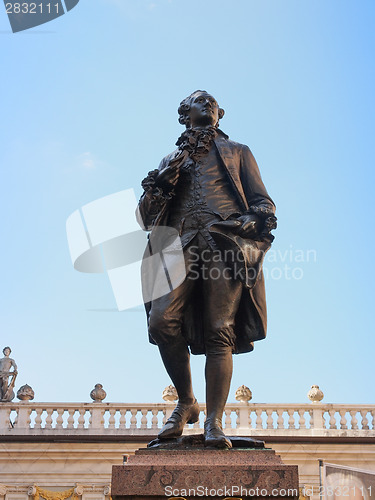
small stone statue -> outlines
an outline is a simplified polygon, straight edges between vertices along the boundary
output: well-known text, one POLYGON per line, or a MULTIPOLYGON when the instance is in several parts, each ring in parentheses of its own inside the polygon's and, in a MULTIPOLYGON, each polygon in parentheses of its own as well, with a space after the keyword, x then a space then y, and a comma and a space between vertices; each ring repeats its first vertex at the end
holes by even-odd
POLYGON ((6 346, 3 350, 4 357, 0 359, 0 402, 9 402, 13 400, 15 396, 15 394, 13 390, 18 372, 17 370, 17 366, 14 360, 9 357, 11 352, 10 347, 6 346), (13 371, 10 370, 13 366, 13 371), (9 382, 9 377, 12 379, 9 382))

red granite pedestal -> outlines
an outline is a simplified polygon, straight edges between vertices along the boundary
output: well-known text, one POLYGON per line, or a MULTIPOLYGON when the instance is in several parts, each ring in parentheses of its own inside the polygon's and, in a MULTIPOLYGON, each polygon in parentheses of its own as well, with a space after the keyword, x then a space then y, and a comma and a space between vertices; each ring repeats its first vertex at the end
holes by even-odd
POLYGON ((160 500, 169 497, 182 497, 189 500, 198 497, 206 497, 212 499, 256 497, 275 500, 284 499, 297 499, 299 495, 298 474, 298 467, 284 464, 279 456, 271 449, 249 449, 235 448, 227 450, 197 448, 180 450, 152 449, 140 449, 122 466, 113 466, 112 475, 112 499, 117 500, 160 500))

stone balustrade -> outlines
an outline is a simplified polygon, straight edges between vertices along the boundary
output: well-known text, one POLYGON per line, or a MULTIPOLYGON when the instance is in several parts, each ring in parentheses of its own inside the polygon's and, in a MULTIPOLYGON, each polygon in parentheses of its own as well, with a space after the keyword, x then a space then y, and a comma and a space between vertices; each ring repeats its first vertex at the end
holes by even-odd
MULTIPOLYGON (((19 403, 0 403, 0 439, 5 436, 99 436, 130 436, 155 435, 174 409, 174 403, 148 404, 103 403, 49 403, 19 402, 19 403)), ((375 405, 351 405, 312 403, 306 404, 283 404, 233 403, 226 406, 223 422, 226 433, 230 436, 253 435, 251 436, 344 437, 375 437, 375 405)), ((199 422, 189 426, 187 433, 200 433, 203 428, 205 405, 201 405, 201 414, 199 422)))

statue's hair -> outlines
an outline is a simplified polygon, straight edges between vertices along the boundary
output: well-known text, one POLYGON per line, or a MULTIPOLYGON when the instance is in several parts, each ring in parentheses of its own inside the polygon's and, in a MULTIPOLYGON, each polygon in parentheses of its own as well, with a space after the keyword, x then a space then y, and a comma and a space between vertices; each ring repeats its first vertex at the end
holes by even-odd
MULTIPOLYGON (((186 126, 186 128, 190 128, 189 113, 191 105, 194 98, 199 94, 205 94, 210 95, 207 91, 203 90, 196 90, 182 101, 181 102, 178 109, 179 119, 179 123, 186 126)), ((224 115, 224 109, 219 107, 219 121, 224 115)), ((218 126, 218 123, 215 125, 218 126)))
POLYGON ((11 352, 12 352, 10 347, 8 346, 7 346, 3 348, 3 354, 5 354, 5 350, 7 350, 7 349, 11 352))

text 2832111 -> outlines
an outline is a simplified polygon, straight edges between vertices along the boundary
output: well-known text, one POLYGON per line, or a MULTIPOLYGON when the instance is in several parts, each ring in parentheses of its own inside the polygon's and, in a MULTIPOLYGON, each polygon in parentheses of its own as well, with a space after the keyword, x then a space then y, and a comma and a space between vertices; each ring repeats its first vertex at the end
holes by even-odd
POLYGON ((16 3, 6 3, 6 10, 7 14, 41 14, 45 13, 49 14, 54 13, 59 14, 59 3, 50 2, 46 4, 34 2, 24 2, 16 3))

